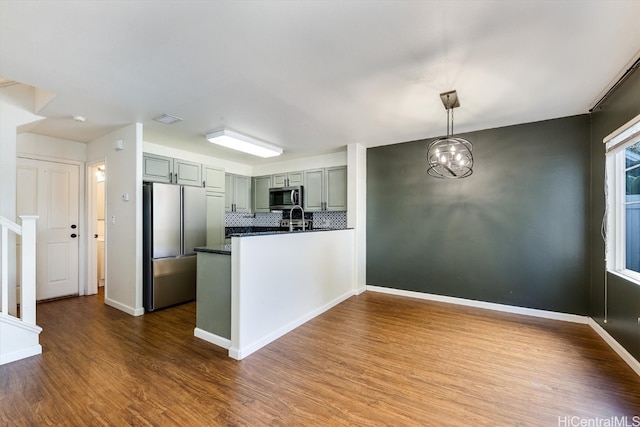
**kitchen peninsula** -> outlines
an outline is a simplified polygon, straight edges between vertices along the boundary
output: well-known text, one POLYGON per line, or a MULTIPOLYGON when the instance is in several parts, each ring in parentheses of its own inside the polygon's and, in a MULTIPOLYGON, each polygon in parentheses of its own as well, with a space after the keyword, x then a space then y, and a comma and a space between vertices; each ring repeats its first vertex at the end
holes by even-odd
POLYGON ((197 317, 194 335, 227 349, 230 357, 240 360, 306 322, 355 294, 354 242, 355 234, 353 229, 252 233, 231 237, 231 245, 197 248, 197 317))

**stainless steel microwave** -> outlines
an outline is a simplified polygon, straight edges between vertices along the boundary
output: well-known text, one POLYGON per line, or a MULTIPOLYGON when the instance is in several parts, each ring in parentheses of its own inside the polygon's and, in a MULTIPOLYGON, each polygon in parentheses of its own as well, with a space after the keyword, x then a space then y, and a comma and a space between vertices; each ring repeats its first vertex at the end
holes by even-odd
POLYGON ((286 210, 291 208, 296 205, 302 205, 303 201, 303 186, 292 186, 290 187, 285 187, 269 188, 269 206, 270 210, 286 210))

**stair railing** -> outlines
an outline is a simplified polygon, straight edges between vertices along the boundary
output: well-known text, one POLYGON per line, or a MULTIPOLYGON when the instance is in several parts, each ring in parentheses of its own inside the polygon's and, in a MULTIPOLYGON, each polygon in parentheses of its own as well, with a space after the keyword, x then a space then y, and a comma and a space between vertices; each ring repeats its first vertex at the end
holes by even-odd
POLYGON ((8 243, 9 231, 21 236, 21 283, 20 314, 19 318, 26 323, 36 325, 36 221, 39 216, 27 215, 20 216, 22 225, 13 222, 4 217, 0 217, 1 238, 1 285, 1 308, 0 312, 9 316, 8 251, 9 247, 8 243))

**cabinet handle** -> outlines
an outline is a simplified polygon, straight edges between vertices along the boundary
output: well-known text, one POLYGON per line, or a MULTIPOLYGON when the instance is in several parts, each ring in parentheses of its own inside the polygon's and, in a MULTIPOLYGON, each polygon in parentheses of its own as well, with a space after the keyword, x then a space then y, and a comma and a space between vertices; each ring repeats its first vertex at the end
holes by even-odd
POLYGON ((206 186, 206 181, 203 180, 202 183, 202 187, 205 188, 206 186))
POLYGON ((169 183, 173 183, 173 174, 171 171, 169 174, 169 183))

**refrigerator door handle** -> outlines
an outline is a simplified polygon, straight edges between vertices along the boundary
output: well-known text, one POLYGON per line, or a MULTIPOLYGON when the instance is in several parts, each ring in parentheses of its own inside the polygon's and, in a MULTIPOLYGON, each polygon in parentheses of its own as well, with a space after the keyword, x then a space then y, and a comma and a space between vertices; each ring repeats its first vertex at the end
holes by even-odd
POLYGON ((185 251, 184 244, 185 231, 184 228, 184 208, 185 210, 184 201, 184 187, 180 187, 180 254, 183 255, 185 251))

